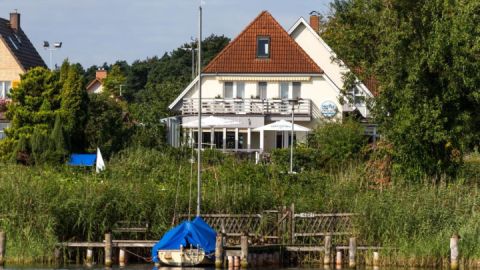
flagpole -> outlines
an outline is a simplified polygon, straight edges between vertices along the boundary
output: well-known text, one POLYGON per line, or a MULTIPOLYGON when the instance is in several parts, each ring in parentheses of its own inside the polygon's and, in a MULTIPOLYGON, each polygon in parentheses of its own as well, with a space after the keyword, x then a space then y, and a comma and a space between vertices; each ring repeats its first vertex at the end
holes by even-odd
POLYGON ((202 117, 202 81, 201 56, 202 26, 202 7, 200 2, 199 11, 199 27, 198 50, 198 69, 199 77, 198 84, 199 96, 198 111, 199 109, 198 118, 198 149, 197 153, 198 153, 197 161, 198 165, 197 180, 197 217, 201 216, 201 156, 203 136, 201 119, 202 117))

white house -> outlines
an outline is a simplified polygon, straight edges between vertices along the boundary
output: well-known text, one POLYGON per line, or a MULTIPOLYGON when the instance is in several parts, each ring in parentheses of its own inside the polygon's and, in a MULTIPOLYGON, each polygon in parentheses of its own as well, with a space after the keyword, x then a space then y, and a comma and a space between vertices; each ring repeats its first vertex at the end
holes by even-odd
MULTIPOLYGON (((334 53, 321 38, 318 33, 318 18, 312 17, 312 22, 317 22, 313 28, 301 17, 287 33, 269 12, 264 11, 254 20, 204 68, 202 79, 202 112, 204 116, 214 115, 232 121, 225 125, 209 126, 202 128, 203 142, 213 147, 227 151, 266 151, 276 148, 288 147, 290 132, 261 131, 253 130, 279 120, 291 120, 293 114, 296 124, 309 128, 314 128, 323 120, 336 121, 341 120, 345 113, 357 110, 366 119, 370 115, 363 98, 354 104, 341 105, 339 101, 340 90, 343 86, 342 75, 349 70, 338 61, 333 61, 334 53)), ((184 123, 194 121, 199 111, 198 98, 198 76, 184 90, 169 106, 171 110, 180 112, 180 120, 184 123)), ((371 93, 362 83, 353 91, 357 97, 372 97, 371 93)), ((195 141, 198 137, 198 130, 194 128, 184 128, 184 133, 195 141)), ((299 140, 305 139, 305 133, 297 134, 299 140)))

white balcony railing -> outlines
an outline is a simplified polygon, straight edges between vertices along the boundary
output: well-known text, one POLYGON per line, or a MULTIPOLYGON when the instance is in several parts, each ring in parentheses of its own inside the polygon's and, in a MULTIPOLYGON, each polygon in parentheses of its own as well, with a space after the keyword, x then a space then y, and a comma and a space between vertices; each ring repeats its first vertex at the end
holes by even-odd
MULTIPOLYGON (((284 114, 287 115, 291 115, 292 111, 292 101, 288 100, 272 99, 267 99, 263 100, 259 99, 212 99, 202 98, 202 112, 209 114, 252 114, 265 115, 269 114, 280 115, 284 114)), ((312 104, 310 99, 300 99, 294 103, 294 115, 304 115, 311 116, 312 104)), ((187 115, 198 114, 198 99, 194 98, 183 99, 182 112, 183 115, 187 115)))

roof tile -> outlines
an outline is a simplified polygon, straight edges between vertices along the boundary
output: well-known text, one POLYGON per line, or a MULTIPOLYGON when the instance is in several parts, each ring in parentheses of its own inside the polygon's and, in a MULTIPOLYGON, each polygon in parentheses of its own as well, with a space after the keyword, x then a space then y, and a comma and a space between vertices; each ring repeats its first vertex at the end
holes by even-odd
POLYGON ((216 56, 204 70, 205 73, 296 73, 319 74, 324 72, 293 39, 288 34, 273 17, 269 12, 263 11, 260 15, 243 30, 237 38, 236 38, 216 56), (258 36, 266 36, 270 37, 270 58, 257 58, 256 44, 258 36))

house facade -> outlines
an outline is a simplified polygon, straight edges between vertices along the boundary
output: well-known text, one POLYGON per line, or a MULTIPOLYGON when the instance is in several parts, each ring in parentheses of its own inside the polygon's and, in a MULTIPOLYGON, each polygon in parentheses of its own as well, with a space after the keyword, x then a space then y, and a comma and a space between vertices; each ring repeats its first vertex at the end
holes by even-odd
POLYGON ((0 139, 4 138, 4 129, 9 126, 9 122, 5 116, 5 103, 8 102, 10 90, 20 83, 20 76, 32 68, 37 66, 46 67, 45 63, 21 28, 20 19, 20 14, 17 12, 12 12, 9 20, 0 18, 0 139))
MULTIPOLYGON (((343 86, 342 75, 349 70, 340 61, 331 61, 334 54, 318 34, 318 25, 313 27, 302 18, 298 20, 292 28, 287 31, 265 10, 252 22, 204 68, 202 76, 202 102, 201 107, 204 117, 212 115, 229 120, 232 124, 207 127, 202 129, 202 140, 207 146, 228 151, 263 152, 271 149, 288 147, 291 132, 279 131, 264 131, 255 129, 280 120, 291 121, 293 116, 295 124, 312 129, 316 127, 323 121, 341 121, 345 113, 356 110, 365 118, 370 117, 363 98, 358 98, 356 104, 341 105, 339 101, 340 91, 343 86)), ((199 111, 198 76, 176 99, 168 108, 180 113, 179 119, 184 123, 196 120, 199 111)), ((196 141, 198 137, 198 128, 184 129, 186 141, 196 141)), ((359 83, 358 89, 351 90, 359 97, 370 97, 371 93, 363 84, 359 83)), ((305 140, 306 133, 298 133, 295 140, 305 140)), ((319 19, 312 17, 313 23, 319 19)))
POLYGON ((90 94, 95 93, 95 94, 102 93, 103 91, 103 81, 107 76, 107 70, 103 69, 98 69, 96 72, 95 80, 94 78, 91 82, 90 81, 86 87, 87 92, 90 94))

